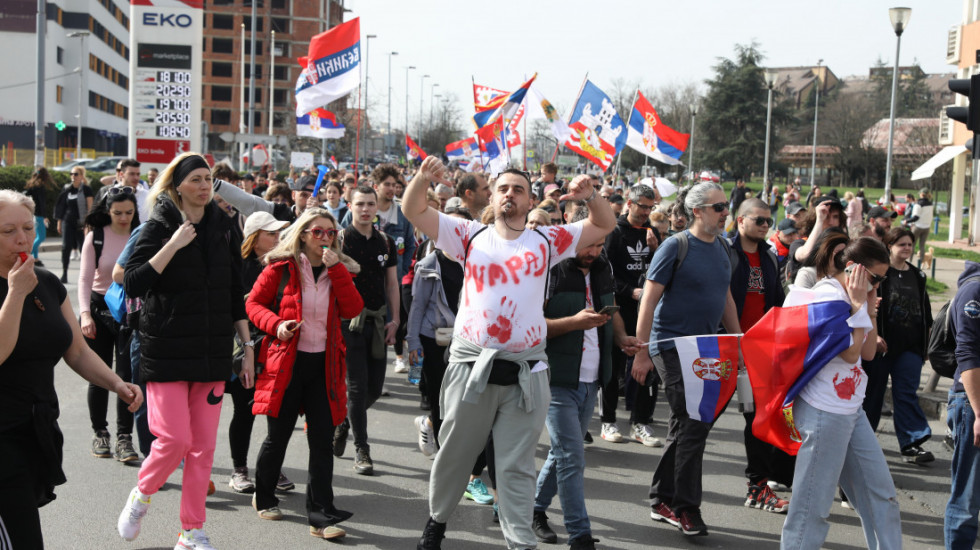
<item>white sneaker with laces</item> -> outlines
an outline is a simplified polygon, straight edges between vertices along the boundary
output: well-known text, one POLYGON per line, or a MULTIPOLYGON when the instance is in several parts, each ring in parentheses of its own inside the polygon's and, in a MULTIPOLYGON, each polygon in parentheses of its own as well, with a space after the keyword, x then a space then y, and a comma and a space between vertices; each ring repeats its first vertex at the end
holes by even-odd
POLYGON ((634 423, 636 424, 632 424, 631 433, 631 438, 639 442, 648 447, 663 447, 664 443, 658 438, 654 436, 652 428, 646 424, 634 423))
POLYGON ((193 529, 189 530, 182 530, 174 550, 216 550, 205 533, 203 529, 193 529))
POLYGON ((426 457, 432 456, 436 453, 437 449, 433 427, 427 421, 427 415, 419 415, 414 421, 418 431, 418 444, 421 451, 426 457))
POLYGON ((118 533, 124 540, 129 541, 135 540, 140 532, 141 522, 148 510, 150 503, 150 496, 144 500, 139 497, 143 496, 135 486, 131 492, 125 506, 118 519, 117 524, 118 533))
POLYGON ((602 423, 601 436, 604 440, 615 443, 621 443, 626 442, 615 423, 602 423))
POLYGON ((409 371, 409 367, 403 358, 396 356, 394 367, 394 373, 406 373, 409 371))

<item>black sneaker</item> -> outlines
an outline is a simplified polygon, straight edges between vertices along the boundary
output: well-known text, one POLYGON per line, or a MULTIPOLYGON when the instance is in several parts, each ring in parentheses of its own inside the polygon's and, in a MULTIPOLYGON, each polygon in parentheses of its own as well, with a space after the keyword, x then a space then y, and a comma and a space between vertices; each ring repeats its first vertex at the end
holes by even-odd
POLYGON ((906 463, 923 464, 928 463, 935 460, 934 456, 931 452, 923 450, 919 445, 913 445, 901 450, 901 454, 906 463))
POLYGON ((417 545, 417 550, 441 550, 441 542, 445 537, 446 524, 437 522, 430 517, 427 522, 422 535, 417 545))
POLYGON ((679 523, 679 528, 684 535, 689 536, 708 536, 707 528, 698 509, 688 509, 680 512, 677 516, 679 523))
POLYGON ((373 467, 373 463, 367 449, 357 449, 354 464, 354 468, 355 472, 361 475, 373 475, 374 472, 373 467))
POLYGON ((570 550, 596 550, 595 543, 600 541, 598 539, 594 539, 591 535, 584 535, 570 541, 570 550))
POLYGON ((116 460, 125 463, 135 461, 139 458, 133 446, 131 434, 118 434, 114 453, 116 460))
POLYGON ((552 530, 548 524, 548 517, 544 511, 533 511, 532 528, 538 541, 551 544, 557 543, 557 534, 552 530))
POLYGON ((110 433, 106 430, 99 430, 94 435, 91 444, 91 455, 98 458, 108 458, 112 457, 110 443, 110 433))
POLYGON ((335 431, 333 439, 333 453, 335 457, 340 457, 344 454, 350 427, 349 420, 345 418, 343 422, 335 428, 335 431))
POLYGON ((584 436, 584 443, 587 444, 591 444, 594 442, 593 437, 589 431, 587 431, 584 436))

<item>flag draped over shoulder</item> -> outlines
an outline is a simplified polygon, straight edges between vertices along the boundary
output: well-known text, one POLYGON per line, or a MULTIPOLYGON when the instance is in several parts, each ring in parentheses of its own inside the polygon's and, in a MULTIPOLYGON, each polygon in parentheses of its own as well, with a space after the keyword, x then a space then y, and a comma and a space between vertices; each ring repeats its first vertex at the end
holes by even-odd
POLYGON ((565 143, 565 146, 599 166, 605 171, 609 168, 615 155, 625 146, 627 135, 625 124, 607 94, 587 80, 580 94, 576 101, 569 124, 572 134, 565 143))
POLYGON ((337 121, 334 113, 321 108, 317 108, 301 116, 297 116, 297 136, 318 138, 335 139, 343 137, 345 133, 345 126, 337 121))
POLYGON ((411 136, 406 135, 406 155, 409 160, 424 160, 428 155, 421 149, 419 145, 414 142, 410 137, 411 136))
POLYGON ((360 43, 359 18, 355 18, 315 36, 311 39, 307 56, 299 59, 300 64, 303 68, 295 88, 297 117, 345 96, 358 87, 360 80, 360 43))
POLYGON ((754 436, 796 456, 801 444, 801 438, 793 423, 792 401, 813 377, 833 358, 850 346, 852 331, 847 322, 851 314, 851 305, 845 301, 835 300, 788 307, 779 307, 769 310, 742 338, 742 353, 752 387, 756 413, 752 428, 754 436))
POLYGON ((687 410, 691 418, 707 423, 714 422, 724 409, 736 390, 739 353, 739 335, 711 335, 709 336, 693 336, 674 339, 682 372, 687 410))
POLYGON ((638 92, 629 120, 626 145, 660 162, 675 165, 680 163, 680 158, 688 146, 690 135, 678 132, 663 124, 655 110, 646 98, 638 92))

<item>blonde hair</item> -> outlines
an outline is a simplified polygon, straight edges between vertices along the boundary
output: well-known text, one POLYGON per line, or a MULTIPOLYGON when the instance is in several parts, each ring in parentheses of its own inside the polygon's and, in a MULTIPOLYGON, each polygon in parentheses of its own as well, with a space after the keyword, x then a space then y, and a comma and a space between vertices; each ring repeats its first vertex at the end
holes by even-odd
POLYGON ((351 273, 357 273, 361 270, 358 263, 341 251, 339 225, 331 213, 326 209, 318 207, 305 209, 296 221, 281 233, 280 239, 276 246, 265 255, 264 262, 270 264, 276 261, 287 260, 293 260, 300 266, 300 256, 303 246, 301 236, 314 221, 319 218, 326 219, 332 222, 338 233, 329 248, 339 256, 340 260, 351 273))
POLYGON ((549 226, 551 222, 550 214, 546 211, 540 208, 533 208, 528 214, 528 221, 536 222, 540 226, 549 226))
POLYGON ((843 195, 844 200, 850 201, 854 199, 854 195, 852 192, 848 191, 843 195))
MULTIPOLYGON (((192 152, 186 152, 174 158, 159 174, 146 199, 147 210, 152 212, 160 195, 164 194, 169 197, 174 204, 180 211, 183 217, 184 213, 182 206, 181 198, 176 188, 178 184, 173 183, 174 173, 178 165, 185 159, 191 156, 202 156, 198 153, 192 152)), ((210 186, 210 196, 213 200, 214 195, 213 186, 210 186)))
POLYGON ((7 205, 18 205, 27 208, 33 216, 35 213, 35 202, 28 196, 9 189, 0 190, 0 208, 7 205))

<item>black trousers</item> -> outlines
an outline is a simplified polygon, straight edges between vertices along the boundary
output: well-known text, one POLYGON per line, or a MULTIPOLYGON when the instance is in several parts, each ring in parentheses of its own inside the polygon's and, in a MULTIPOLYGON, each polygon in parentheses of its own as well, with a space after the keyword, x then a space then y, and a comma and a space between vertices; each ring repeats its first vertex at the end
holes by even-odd
POLYGON ((670 409, 668 424, 667 444, 652 480, 649 495, 655 503, 664 502, 677 512, 689 509, 699 509, 702 498, 702 471, 704 450, 711 425, 692 418, 687 414, 682 372, 676 349, 668 349, 653 357, 653 362, 664 383, 664 393, 670 409))
POLYGON ((795 456, 790 455, 774 446, 759 439, 752 432, 752 423, 755 417, 755 412, 743 413, 746 423, 744 434, 744 442, 747 460, 745 475, 752 484, 757 484, 763 481, 770 480, 778 482, 788 486, 792 486, 795 467, 795 456))
POLYGON ((61 257, 63 270, 63 274, 67 274, 71 252, 74 250, 81 250, 84 238, 84 236, 79 226, 79 220, 77 216, 69 216, 62 220, 61 228, 62 238, 62 250, 61 257))
POLYGON ((39 550, 44 548, 36 490, 36 479, 39 474, 37 457, 41 454, 31 423, 27 423, 12 429, 0 432, 0 501, 0 548, 19 550, 39 550), (4 546, 3 541, 9 537, 10 546, 4 546))
POLYGON ((656 406, 660 383, 660 376, 652 370, 654 384, 648 387, 635 382, 630 374, 632 363, 632 358, 628 357, 618 348, 613 348, 612 353, 613 374, 608 382, 601 387, 601 423, 616 423, 616 412, 620 395, 626 396, 627 407, 630 411, 630 423, 649 424, 653 422, 653 414, 656 406))
MULTIPOLYGON (((131 330, 98 313, 107 309, 103 295, 92 291, 90 306, 96 329, 96 335, 94 339, 85 338, 86 343, 111 369, 115 358, 115 371, 124 382, 131 380, 130 344, 131 330)), ((108 428, 107 415, 109 399, 109 391, 90 382, 87 392, 87 399, 91 424, 94 433, 108 428)), ((132 434, 134 417, 128 409, 128 404, 117 397, 115 401, 116 405, 116 434, 132 434)))
POLYGON ((225 393, 231 395, 233 403, 233 415, 229 427, 229 444, 234 468, 247 467, 247 458, 252 430, 255 417, 252 413, 251 403, 254 399, 254 388, 248 389, 243 387, 240 378, 225 382, 225 393))
POLYGON ((386 357, 376 358, 371 356, 372 343, 375 336, 374 321, 368 320, 364 323, 362 332, 354 333, 349 330, 350 321, 343 321, 342 331, 347 347, 346 359, 348 390, 348 415, 356 449, 369 450, 367 427, 367 411, 377 400, 383 391, 387 361, 386 357))
MULTIPOLYGON (((410 309, 412 298, 412 285, 403 285, 400 286, 400 311, 399 324, 396 333, 394 348, 396 355, 402 356, 404 353, 405 338, 407 334, 407 324, 408 312, 410 309)), ((407 361, 407 357, 403 358, 407 361)))
POLYGON ((326 392, 325 353, 308 353, 298 352, 289 385, 284 393, 278 417, 267 417, 268 434, 261 447, 257 461, 255 498, 258 509, 263 510, 278 505, 279 500, 275 495, 275 489, 290 438, 293 433, 300 409, 305 410, 309 451, 308 468, 309 480, 307 485, 306 502, 309 525, 318 528, 336 524, 349 518, 353 514, 335 508, 332 484, 333 467, 332 438, 334 429, 329 400, 326 392))

